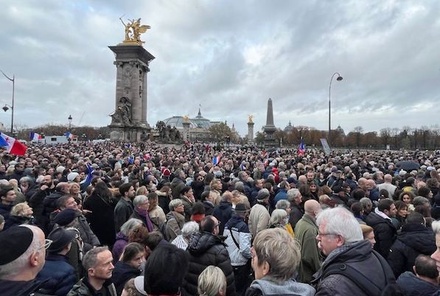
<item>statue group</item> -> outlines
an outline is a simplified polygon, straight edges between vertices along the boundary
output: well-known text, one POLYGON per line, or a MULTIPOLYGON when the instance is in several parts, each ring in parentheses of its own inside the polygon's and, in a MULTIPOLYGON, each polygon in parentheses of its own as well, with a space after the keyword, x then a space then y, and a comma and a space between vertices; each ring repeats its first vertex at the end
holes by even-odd
POLYGON ((140 37, 141 34, 146 32, 147 30, 152 28, 148 25, 141 25, 141 18, 138 19, 128 20, 129 21, 126 25, 122 19, 121 17, 120 19, 122 23, 125 27, 125 38, 123 42, 124 43, 133 43, 141 45, 141 44, 145 42, 141 40, 140 37))
POLYGON ((173 142, 178 141, 181 139, 180 134, 176 127, 167 126, 163 121, 159 121, 156 123, 156 127, 158 131, 159 135, 159 140, 166 142, 173 142))
POLYGON ((132 124, 132 105, 128 97, 120 97, 118 105, 115 111, 111 116, 112 118, 112 123, 110 124, 128 126, 132 124))

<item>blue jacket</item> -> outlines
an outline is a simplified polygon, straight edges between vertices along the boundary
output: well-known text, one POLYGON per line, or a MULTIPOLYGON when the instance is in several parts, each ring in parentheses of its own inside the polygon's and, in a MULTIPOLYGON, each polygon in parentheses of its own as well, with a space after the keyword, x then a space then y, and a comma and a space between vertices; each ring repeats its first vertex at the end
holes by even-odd
POLYGON ((251 235, 248 226, 244 221, 244 219, 236 215, 235 215, 226 223, 225 227, 224 236, 227 236, 225 241, 231 262, 231 266, 244 266, 251 257, 251 235), (233 235, 239 247, 238 248, 231 235, 233 235))
POLYGON ((45 281, 40 287, 46 294, 57 295, 66 295, 74 285, 76 282, 76 277, 74 268, 69 264, 66 256, 58 254, 48 254, 45 265, 44 266, 37 276, 37 280, 41 281, 45 281))

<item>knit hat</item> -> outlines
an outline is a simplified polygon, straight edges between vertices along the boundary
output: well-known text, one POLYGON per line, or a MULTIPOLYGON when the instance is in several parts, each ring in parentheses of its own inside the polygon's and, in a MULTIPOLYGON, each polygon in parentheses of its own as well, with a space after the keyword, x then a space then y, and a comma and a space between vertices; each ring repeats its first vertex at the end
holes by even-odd
POLYGON ((73 182, 77 176, 78 176, 80 175, 76 172, 72 172, 68 174, 67 177, 67 181, 69 182, 73 182))
POLYGON ((261 201, 262 200, 263 200, 269 197, 270 195, 269 190, 265 188, 264 188, 260 190, 259 189, 258 195, 257 193, 256 199, 261 201))
POLYGON ((76 210, 72 209, 64 209, 56 215, 53 221, 55 223, 61 226, 65 226, 70 224, 77 216, 77 214, 76 210))
POLYGON ((15 260, 25 253, 31 244, 34 236, 32 230, 27 227, 23 226, 16 226, 0 232, 0 266, 5 265, 15 260))
POLYGON ((48 251, 50 253, 55 254, 63 250, 68 244, 72 242, 76 235, 76 233, 73 229, 56 228, 48 235, 48 239, 52 240, 52 244, 49 246, 48 251))
POLYGON ((247 210, 246 205, 242 203, 238 203, 235 208, 235 212, 238 213, 243 213, 247 212, 247 210))
POLYGON ((145 292, 144 287, 144 276, 138 276, 134 278, 134 285, 137 291, 138 292, 143 295, 149 295, 145 292))

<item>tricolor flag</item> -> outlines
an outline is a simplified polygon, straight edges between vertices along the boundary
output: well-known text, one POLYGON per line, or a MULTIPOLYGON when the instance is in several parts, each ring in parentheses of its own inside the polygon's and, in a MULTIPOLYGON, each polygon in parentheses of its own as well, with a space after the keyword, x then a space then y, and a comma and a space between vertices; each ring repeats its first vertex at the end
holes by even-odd
POLYGON ((41 139, 42 139, 42 135, 39 134, 34 132, 31 132, 30 135, 30 140, 33 141, 37 141, 41 139))
POLYGON ((69 132, 65 132, 64 135, 65 136, 67 137, 65 138, 72 139, 73 139, 74 135, 73 134, 69 132))
POLYGON ((301 137, 301 141, 298 147, 298 148, 297 152, 298 156, 304 156, 305 152, 305 145, 302 138, 301 137))
POLYGON ((218 165, 220 162, 221 158, 221 154, 217 154, 219 155, 214 156, 212 160, 213 165, 218 165))
POLYGON ((8 153, 18 155, 20 156, 25 154, 27 149, 27 147, 19 141, 14 138, 7 135, 3 133, 0 133, 0 147, 3 147, 8 153))

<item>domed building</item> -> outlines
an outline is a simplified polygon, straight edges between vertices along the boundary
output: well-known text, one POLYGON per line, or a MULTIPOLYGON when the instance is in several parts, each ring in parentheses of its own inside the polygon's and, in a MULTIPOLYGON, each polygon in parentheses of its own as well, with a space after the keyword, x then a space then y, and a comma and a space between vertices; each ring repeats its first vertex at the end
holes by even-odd
POLYGON ((294 127, 291 123, 291 121, 289 121, 289 124, 284 128, 284 132, 289 133, 291 133, 293 131, 294 127))

